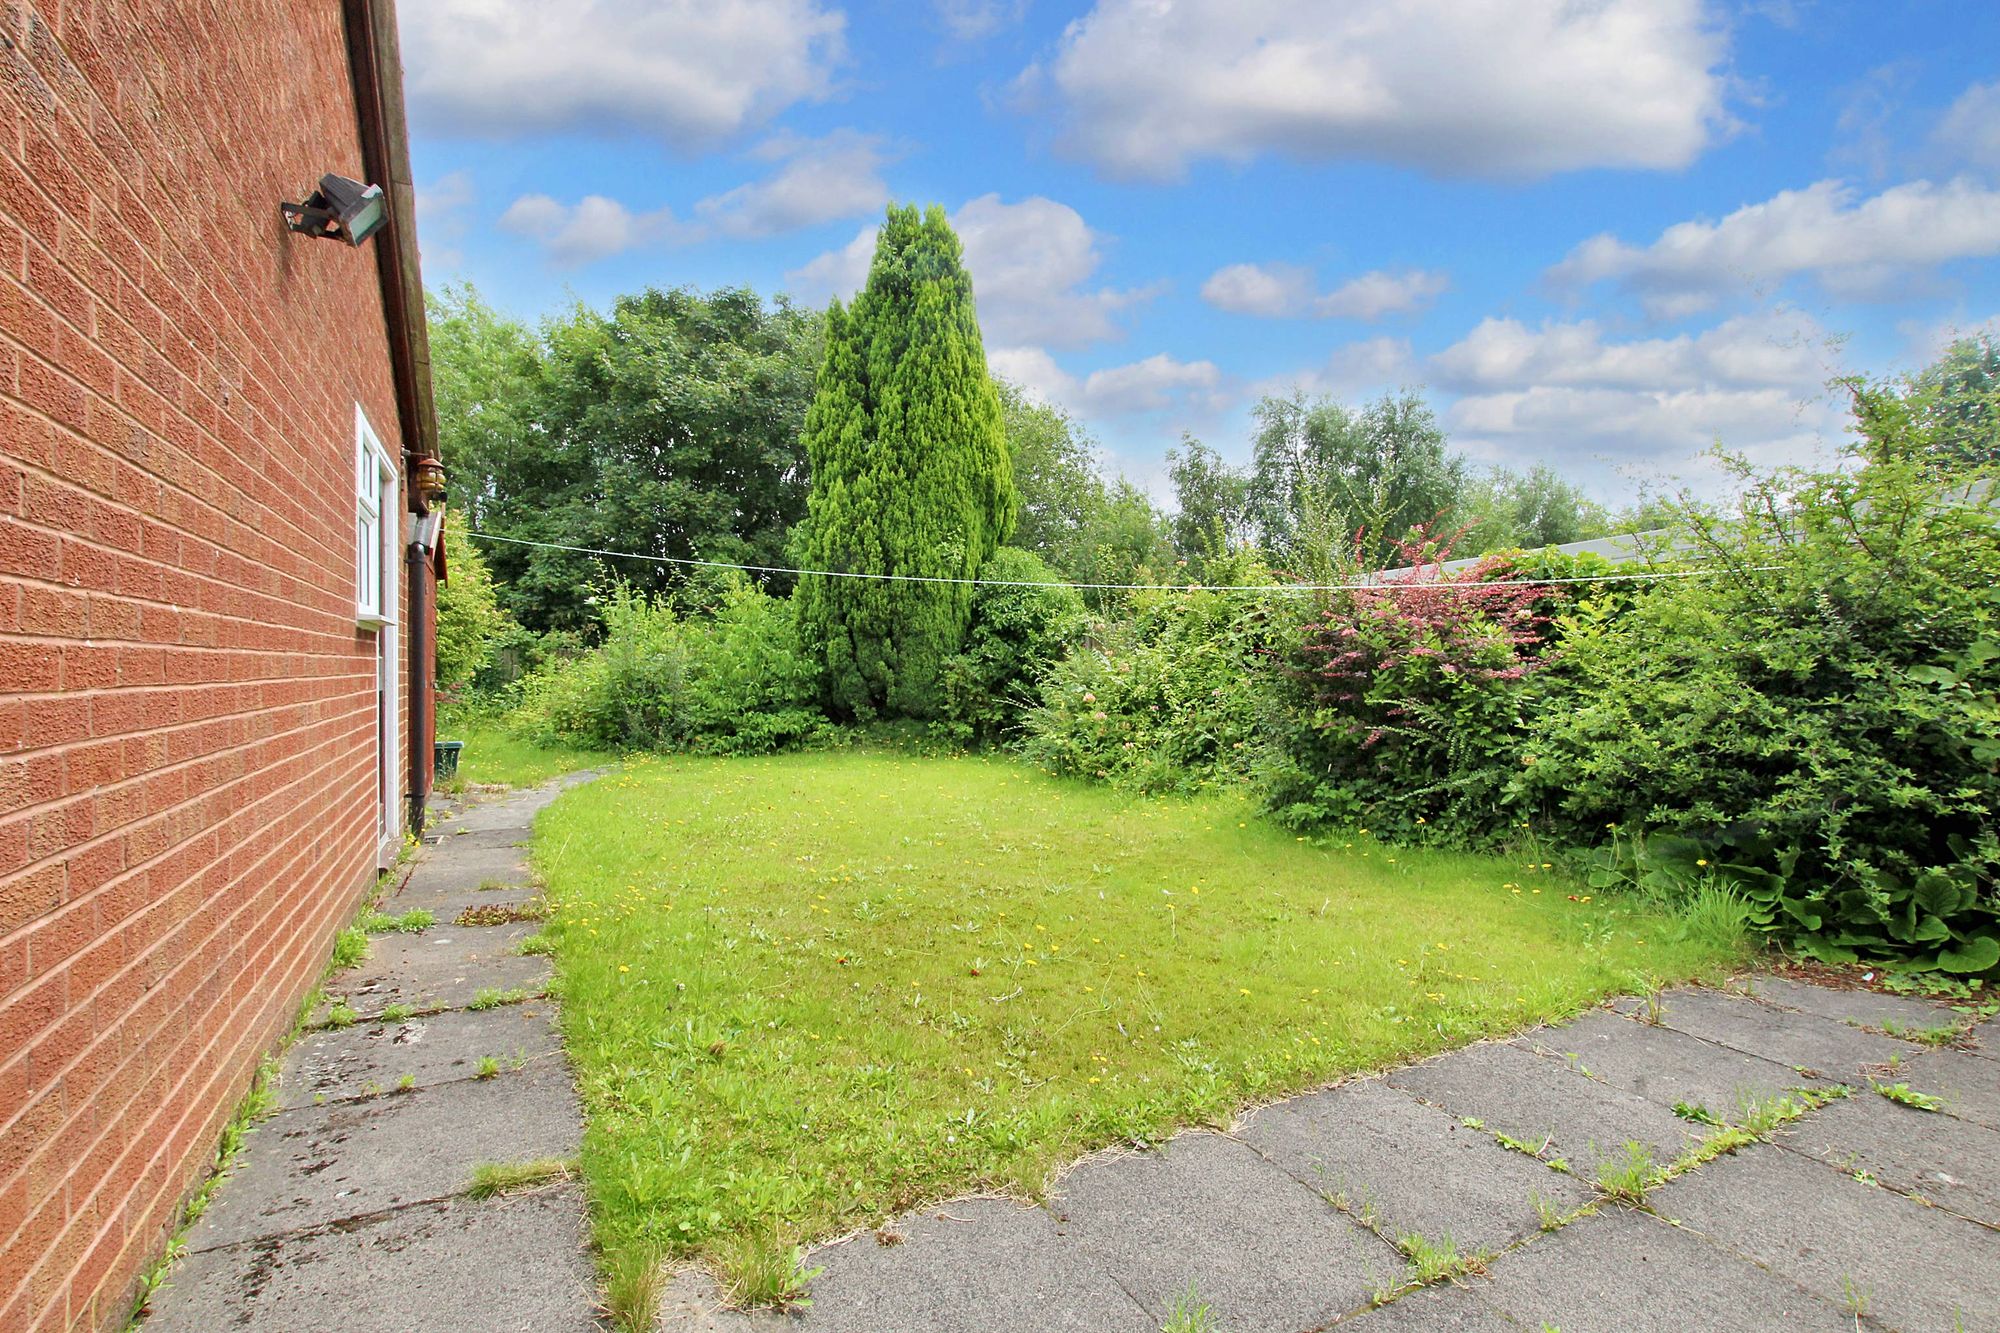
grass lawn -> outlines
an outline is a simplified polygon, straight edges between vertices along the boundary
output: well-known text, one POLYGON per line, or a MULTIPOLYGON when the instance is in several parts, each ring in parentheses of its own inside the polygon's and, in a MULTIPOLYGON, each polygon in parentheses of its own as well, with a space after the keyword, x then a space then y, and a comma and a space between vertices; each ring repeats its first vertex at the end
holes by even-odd
POLYGON ((1297 839, 1226 798, 1151 800, 1052 779, 1012 760, 838 751, 755 759, 647 758, 562 798, 539 822, 535 854, 550 883, 565 1029, 589 1116, 582 1162, 610 1270, 653 1256, 700 1253, 743 1282, 739 1295, 769 1297, 795 1243, 829 1237, 931 1199, 982 1188, 1035 1196, 1055 1169, 1101 1144, 1163 1136, 1177 1124, 1226 1122, 1242 1106, 1577 1010, 1612 992, 1717 970, 1732 961, 1726 944, 1684 938, 1677 924, 1621 902, 1593 901, 1532 860, 1395 849, 1358 834, 1323 845, 1297 839))
POLYGON ((438 717, 436 739, 464 741, 456 778, 445 790, 461 791, 470 785, 534 786, 579 769, 616 765, 620 757, 613 753, 566 745, 544 746, 520 739, 506 731, 497 719, 476 712, 447 709, 438 717))

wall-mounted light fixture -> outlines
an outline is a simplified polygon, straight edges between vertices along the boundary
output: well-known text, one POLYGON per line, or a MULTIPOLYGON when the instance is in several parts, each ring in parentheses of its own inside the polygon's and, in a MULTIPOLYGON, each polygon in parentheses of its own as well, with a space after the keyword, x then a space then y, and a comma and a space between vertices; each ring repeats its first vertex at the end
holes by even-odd
POLYGON ((438 458, 425 455, 412 455, 409 464, 410 483, 424 510, 440 507, 445 503, 447 495, 447 470, 438 458))
POLYGON ((380 185, 369 185, 329 172, 321 178, 318 189, 302 203, 281 203, 281 212, 288 229, 304 234, 345 241, 351 246, 358 247, 379 231, 387 219, 386 202, 380 185))

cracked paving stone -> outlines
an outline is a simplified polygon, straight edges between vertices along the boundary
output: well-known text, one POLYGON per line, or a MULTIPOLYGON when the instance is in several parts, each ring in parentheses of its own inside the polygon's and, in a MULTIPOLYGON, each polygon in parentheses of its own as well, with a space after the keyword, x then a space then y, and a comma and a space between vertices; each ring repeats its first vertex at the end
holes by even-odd
POLYGON ((1849 1173, 1864 1170, 1891 1189, 1916 1195, 1956 1214, 2000 1228, 2000 1132, 1944 1114, 1905 1107, 1866 1089, 1831 1105, 1784 1130, 1780 1142, 1849 1173))
POLYGON ((1048 1205, 1068 1240, 1147 1309, 1157 1325, 1192 1283, 1226 1328, 1318 1328, 1364 1301, 1383 1279, 1400 1271, 1404 1260, 1378 1238, 1347 1221, 1314 1192, 1231 1137, 1192 1131, 1177 1136, 1158 1152, 1106 1154, 1087 1160, 1061 1180, 1048 1205))
POLYGON ((1681 1102, 1704 1108, 1725 1119, 1739 1119, 1743 1099, 1764 1100, 1801 1086, 1816 1086, 1826 1081, 1800 1075, 1790 1067, 1723 1047, 1680 1031, 1598 1011, 1563 1026, 1538 1029, 1520 1040, 1536 1049, 1566 1060, 1592 1076, 1667 1108, 1681 1102))
POLYGON ((1520 1326, 1485 1301, 1465 1282, 1440 1284, 1409 1291, 1385 1305, 1353 1315, 1338 1324, 1342 1333, 1352 1329, 1362 1333, 1519 1333, 1520 1326))
POLYGON ((539 930, 539 923, 523 922, 499 926, 467 928, 443 923, 416 934, 372 936, 370 956, 354 969, 333 976, 325 983, 329 998, 316 1017, 322 1019, 333 998, 341 998, 362 1016, 374 1016, 391 1005, 406 1004, 418 1009, 460 1008, 473 1001, 482 990, 522 990, 534 995, 545 989, 553 970, 547 956, 521 956, 515 951, 520 941, 539 930))
POLYGON ((1505 1310, 1522 1329, 1557 1328, 1566 1333, 1740 1333, 1855 1333, 1855 1323, 1845 1312, 1786 1279, 1716 1247, 1707 1240, 1642 1211, 1611 1204, 1492 1262, 1489 1276, 1468 1283, 1485 1300, 1505 1310))
POLYGON ((362 1222, 200 1251, 175 1267, 143 1327, 147 1333, 300 1333, 304 1330, 338 1330, 342 1333, 594 1333, 595 1278, 585 1248, 584 1202, 580 1188, 569 1186, 483 1201, 458 1198, 413 1206, 362 1222))
POLYGON ((1782 1065, 1842 1081, 1855 1082, 1864 1068, 1912 1054, 1911 1044, 1812 1014, 1780 1009, 1757 1000, 1716 991, 1669 991, 1660 1005, 1663 1026, 1782 1065))
POLYGON ((1377 1080, 1363 1080, 1262 1108, 1248 1117, 1235 1136, 1312 1189, 1345 1202, 1346 1208, 1392 1238, 1413 1231, 1435 1242, 1449 1235, 1462 1254, 1499 1247, 1539 1229, 1536 1196, 1560 1207, 1576 1206, 1591 1197, 1584 1185, 1526 1155, 1500 1147, 1488 1134, 1462 1126, 1455 1118, 1377 1080))
POLYGON ((1744 983, 1751 994, 1766 1002, 1839 1022, 1879 1028, 1888 1022, 1919 1029, 1934 1027, 1958 1019, 1951 1010, 1919 999, 1887 995, 1879 992, 1812 985, 1780 977, 1756 976, 1744 983))
POLYGON ((1516 1044, 1495 1042, 1471 1046, 1386 1075, 1385 1082, 1439 1106, 1458 1117, 1478 1119, 1486 1129, 1537 1146, 1550 1142, 1544 1157, 1563 1157, 1587 1175, 1597 1160, 1630 1141, 1645 1144, 1659 1161, 1672 1160, 1707 1131, 1675 1116, 1669 1109, 1580 1074, 1563 1061, 1516 1044))
MULTIPOLYGON (((1989 1054, 1990 1046, 1978 1053, 1949 1050, 1929 1051, 1907 1060, 1884 1079, 1889 1082, 1908 1082, 1912 1088, 1939 1096, 1947 1113, 1992 1129, 2000 1129, 2000 1053, 1989 1054)), ((2000 1040, 2000 1033, 1987 1032, 1987 1041, 2000 1040)))
POLYGON ((811 1285, 812 1305, 787 1325, 812 1333, 1158 1333, 1159 1323, 1063 1237, 1049 1212, 998 1199, 966 1199, 931 1208, 896 1223, 902 1242, 884 1246, 870 1232, 812 1252, 806 1263, 826 1269, 811 1285))
POLYGON ((1865 1303, 1867 1314, 1884 1325, 1909 1330, 2000 1329, 2000 1233, 1851 1177, 1806 1156, 1775 1145, 1760 1145, 1719 1160, 1655 1190, 1648 1200, 1654 1211, 1809 1289, 1837 1308, 1850 1299, 1865 1303))
POLYGON ((218 1190, 213 1205, 187 1235, 188 1250, 197 1251, 364 1216, 411 1203, 438 1199, 465 1189, 477 1164, 573 1156, 581 1143, 581 1115, 566 1066, 550 1060, 486 1080, 465 1080, 368 1099, 281 1111, 254 1128, 238 1166, 218 1190))
POLYGON ((287 1109, 364 1096, 395 1088, 408 1076, 417 1089, 476 1075, 482 1058, 491 1057, 507 1069, 561 1058, 560 1041, 547 1005, 526 1003, 477 1012, 447 1011, 391 1023, 379 1021, 308 1033, 287 1055, 277 1090, 280 1108, 287 1109))

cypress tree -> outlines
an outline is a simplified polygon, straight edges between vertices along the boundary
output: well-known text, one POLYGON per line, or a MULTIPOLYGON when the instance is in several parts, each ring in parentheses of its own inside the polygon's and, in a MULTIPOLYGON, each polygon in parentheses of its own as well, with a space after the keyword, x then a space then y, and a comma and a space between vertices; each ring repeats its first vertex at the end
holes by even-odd
MULTIPOLYGON (((1017 506, 997 394, 989 376, 961 247, 941 208, 891 207, 880 233, 867 284, 846 309, 837 300, 829 312, 826 349, 803 432, 812 473, 807 515, 793 551, 804 567, 832 571, 970 579, 1013 528, 1017 506)), ((828 705, 848 715, 934 716, 942 704, 942 664, 962 647, 970 618, 971 586, 805 576, 794 597, 802 638, 820 658, 828 705)))

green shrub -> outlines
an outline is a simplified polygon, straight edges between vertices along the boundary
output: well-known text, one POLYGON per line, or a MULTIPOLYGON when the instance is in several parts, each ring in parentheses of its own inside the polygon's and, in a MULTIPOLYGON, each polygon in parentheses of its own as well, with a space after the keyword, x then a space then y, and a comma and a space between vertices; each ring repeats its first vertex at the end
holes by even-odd
POLYGON ((1265 757, 1264 798, 1281 821, 1297 827, 1329 822, 1364 823, 1389 836, 1480 841, 1499 826, 1500 796, 1512 773, 1521 733, 1523 681, 1546 660, 1548 615, 1538 608, 1567 601, 1567 589, 1524 586, 1512 561, 1492 556, 1465 570, 1445 571, 1449 543, 1430 541, 1420 529, 1397 549, 1392 564, 1423 570, 1417 577, 1342 592, 1304 626, 1284 662, 1282 694, 1288 704, 1281 743, 1265 757))
POLYGON ((980 569, 979 578, 991 581, 974 590, 972 621, 965 650, 946 661, 942 675, 944 698, 941 720, 933 727, 939 734, 960 744, 990 744, 1019 731, 1022 714, 1034 705, 1036 683, 1080 631, 1085 617, 1082 601, 1039 556, 1023 549, 1002 547, 980 569))
POLYGON ((720 753, 760 753, 796 745, 820 736, 827 722, 816 706, 817 678, 813 664, 799 649, 790 606, 739 579, 726 585, 711 616, 682 617, 662 599, 648 599, 622 586, 611 593, 604 608, 606 639, 598 650, 576 658, 551 660, 521 682, 519 702, 509 723, 532 738, 600 746, 720 753))
POLYGON ((1848 471, 1742 474, 1743 498, 1728 516, 1689 511, 1686 536, 1717 575, 1664 585, 1619 615, 1580 616, 1567 625, 1561 687, 1541 702, 1511 786, 1511 797, 1574 843, 1602 843, 1613 826, 1627 836, 1624 870, 1643 882, 1717 874, 1735 885, 1754 915, 1826 958, 1896 956, 1963 973, 2000 966, 2000 814, 2000 528, 1990 490, 1942 476, 1901 414, 1858 390, 1865 436, 1848 471))
POLYGON ((1051 667, 1041 683, 1040 702, 1025 718, 1024 752, 1046 770, 1105 780, 1140 791, 1191 790, 1214 783, 1246 782, 1270 711, 1269 673, 1261 656, 1271 633, 1271 609, 1259 595, 1198 591, 1137 593, 1131 620, 1093 624, 1084 641, 1051 667))
POLYGON ((456 528, 448 525, 444 533, 448 577, 437 587, 435 625, 435 664, 437 685, 442 691, 457 692, 468 686, 489 661, 494 640, 518 627, 500 606, 492 576, 474 543, 456 528))

